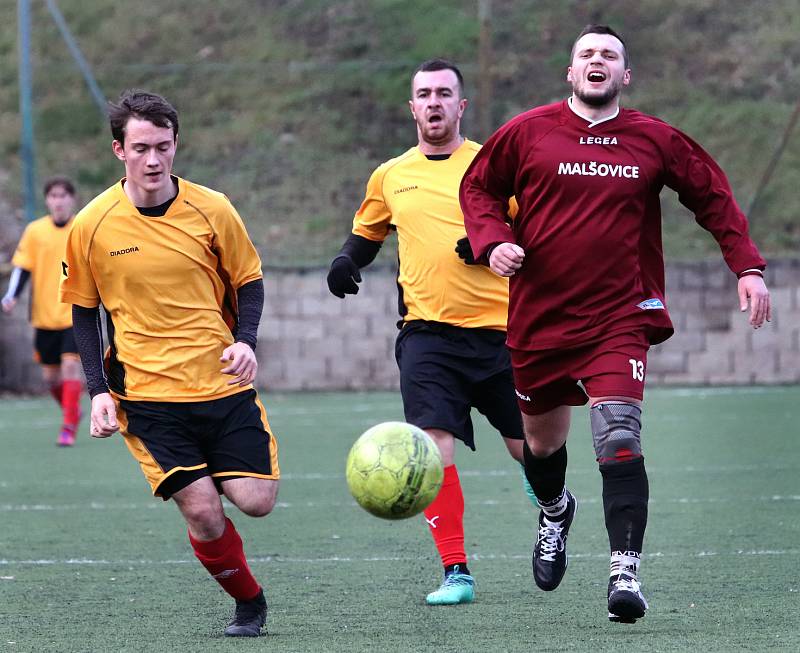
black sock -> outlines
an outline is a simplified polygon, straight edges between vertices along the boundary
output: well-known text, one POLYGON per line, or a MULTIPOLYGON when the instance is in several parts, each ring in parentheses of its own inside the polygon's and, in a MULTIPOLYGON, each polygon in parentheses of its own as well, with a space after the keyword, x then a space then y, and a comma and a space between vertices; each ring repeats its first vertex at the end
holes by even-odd
POLYGON ((453 564, 444 566, 445 576, 455 571, 455 568, 457 565, 459 573, 469 575, 470 573, 466 562, 461 562, 453 564))
POLYGON ((644 464, 644 459, 640 457, 632 461, 599 465, 603 483, 603 501, 606 527, 611 551, 641 553, 648 513, 649 486, 644 464))
POLYGON ((538 500, 542 504, 552 503, 558 499, 564 489, 567 464, 567 453, 566 444, 548 457, 540 458, 534 456, 526 442, 523 445, 525 475, 538 500))

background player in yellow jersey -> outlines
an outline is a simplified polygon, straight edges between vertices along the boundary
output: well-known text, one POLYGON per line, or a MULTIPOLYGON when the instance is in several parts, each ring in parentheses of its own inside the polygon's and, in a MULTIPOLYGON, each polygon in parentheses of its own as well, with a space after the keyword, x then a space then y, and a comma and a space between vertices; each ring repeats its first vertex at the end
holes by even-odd
POLYGON ((2 311, 11 313, 29 278, 31 278, 31 322, 35 331, 34 358, 41 364, 44 380, 62 412, 62 426, 56 442, 61 446, 70 446, 74 444, 80 420, 80 403, 82 392, 81 366, 73 333, 70 307, 59 302, 58 286, 61 275, 61 263, 69 229, 74 215, 76 190, 70 178, 59 176, 46 180, 43 190, 49 214, 30 223, 24 231, 12 260, 13 268, 8 289, 2 300, 2 311))
POLYGON ((268 610, 262 589, 250 571, 237 530, 223 512, 220 493, 247 515, 259 517, 270 513, 276 500, 279 475, 276 443, 252 384, 258 368, 254 351, 264 294, 260 259, 236 210, 223 194, 171 175, 178 137, 178 115, 163 97, 139 91, 127 91, 109 109, 114 154, 125 165, 125 177, 90 202, 77 216, 67 243, 61 299, 73 304, 74 329, 92 398, 91 429, 94 437, 108 437, 119 429, 156 495, 174 499, 188 526, 189 539, 198 559, 236 603, 234 618, 225 630, 227 636, 259 636, 268 610), (101 363, 100 304, 106 309, 110 350, 105 371, 101 363))
POLYGON ((518 461, 523 461, 521 416, 517 406, 505 336, 508 301, 508 283, 472 259, 458 200, 460 179, 481 146, 461 136, 460 121, 468 102, 463 96, 463 78, 457 67, 444 59, 433 59, 420 64, 412 78, 411 112, 417 128, 418 145, 378 167, 369 179, 365 198, 354 219, 353 230, 330 267, 327 280, 330 291, 338 297, 358 293, 359 269, 371 263, 391 229, 398 231, 400 332, 396 344, 396 356, 400 371, 405 420, 424 429, 439 446, 445 467, 444 485, 435 501, 426 509, 425 516, 445 569, 443 584, 426 598, 429 605, 468 603, 474 599, 474 581, 467 566, 463 528, 464 500, 454 459, 456 438, 474 450, 471 408, 476 407, 501 434, 510 453, 518 461))

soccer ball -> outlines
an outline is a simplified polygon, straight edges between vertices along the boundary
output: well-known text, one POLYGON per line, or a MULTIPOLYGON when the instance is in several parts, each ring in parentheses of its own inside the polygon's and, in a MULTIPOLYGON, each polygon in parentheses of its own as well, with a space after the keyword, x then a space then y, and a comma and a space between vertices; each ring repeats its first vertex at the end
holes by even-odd
POLYGON ((368 429, 353 445, 348 456, 346 466, 346 477, 349 490, 359 505, 372 514, 385 519, 401 519, 413 516, 424 510, 434 500, 440 489, 444 475, 441 455, 435 443, 423 430, 404 422, 385 422, 368 429))

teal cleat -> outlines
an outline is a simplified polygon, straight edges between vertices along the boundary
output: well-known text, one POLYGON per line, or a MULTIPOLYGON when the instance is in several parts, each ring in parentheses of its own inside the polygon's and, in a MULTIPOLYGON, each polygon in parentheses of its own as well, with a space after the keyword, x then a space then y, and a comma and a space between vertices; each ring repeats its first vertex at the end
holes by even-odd
POLYGON ((520 468, 523 484, 523 488, 526 495, 534 507, 538 510, 540 507, 536 496, 525 474, 524 466, 520 464, 520 468))
POLYGON ((459 568, 457 565, 454 570, 446 575, 444 580, 439 588, 435 591, 427 595, 426 602, 429 605, 452 605, 470 603, 474 600, 474 587, 475 583, 474 578, 470 575, 459 572, 459 568))

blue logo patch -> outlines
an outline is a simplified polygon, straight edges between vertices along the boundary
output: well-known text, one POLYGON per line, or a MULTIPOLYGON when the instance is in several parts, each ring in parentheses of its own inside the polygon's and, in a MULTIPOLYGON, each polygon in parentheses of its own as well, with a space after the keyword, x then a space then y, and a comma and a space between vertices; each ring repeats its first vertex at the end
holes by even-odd
POLYGON ((653 298, 640 302, 642 303, 637 304, 637 307, 643 310, 664 310, 665 306, 661 300, 657 298, 653 298))

